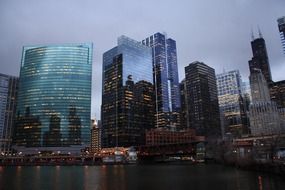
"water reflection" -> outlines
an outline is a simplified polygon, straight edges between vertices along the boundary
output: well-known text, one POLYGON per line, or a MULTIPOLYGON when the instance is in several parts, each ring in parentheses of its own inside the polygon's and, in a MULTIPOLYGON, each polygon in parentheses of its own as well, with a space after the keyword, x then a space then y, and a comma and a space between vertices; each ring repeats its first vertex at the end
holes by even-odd
POLYGON ((32 185, 32 189, 41 189, 40 187, 41 183, 40 185, 41 177, 41 173, 42 175, 41 170, 41 166, 37 166, 33 169, 35 169, 33 173, 34 175, 32 176, 35 176, 31 178, 33 178, 33 183, 31 183, 32 185))
POLYGON ((59 190, 59 188, 57 184, 61 183, 60 182, 60 166, 55 166, 54 171, 53 169, 54 176, 53 180, 55 184, 56 184, 54 189, 57 190, 59 190))
POLYGON ((182 189, 205 190, 203 189, 220 190, 274 190, 285 189, 285 182, 281 177, 253 172, 238 170, 234 168, 217 165, 143 165, 137 166, 133 165, 117 165, 115 166, 60 166, 50 167, 46 166, 24 167, 0 167, 0 189, 7 189, 11 190, 16 189, 27 189, 31 190, 36 189, 53 189, 57 190, 62 189, 107 190, 121 190, 129 189, 133 190, 140 189, 155 190, 162 189, 164 190, 173 189, 177 190, 182 189))

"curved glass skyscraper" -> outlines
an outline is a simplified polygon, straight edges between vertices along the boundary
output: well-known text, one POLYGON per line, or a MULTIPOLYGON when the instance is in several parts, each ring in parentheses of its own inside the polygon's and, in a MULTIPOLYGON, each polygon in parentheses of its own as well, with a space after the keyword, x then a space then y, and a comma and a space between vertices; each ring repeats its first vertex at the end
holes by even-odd
POLYGON ((43 151, 47 151, 78 152, 89 144, 90 138, 91 79, 92 71, 92 44, 74 44, 70 45, 40 46, 28 47, 24 47, 23 51, 21 67, 17 109, 16 126, 14 143, 16 150, 27 153, 33 153, 43 151))

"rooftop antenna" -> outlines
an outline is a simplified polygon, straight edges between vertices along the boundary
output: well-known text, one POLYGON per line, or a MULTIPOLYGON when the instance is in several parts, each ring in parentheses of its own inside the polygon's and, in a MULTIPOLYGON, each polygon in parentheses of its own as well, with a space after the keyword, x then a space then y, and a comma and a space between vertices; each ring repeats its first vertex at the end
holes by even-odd
POLYGON ((251 28, 251 35, 252 41, 255 39, 254 34, 252 27, 251 28))
POLYGON ((259 25, 258 24, 258 29, 259 37, 262 38, 263 38, 259 25))

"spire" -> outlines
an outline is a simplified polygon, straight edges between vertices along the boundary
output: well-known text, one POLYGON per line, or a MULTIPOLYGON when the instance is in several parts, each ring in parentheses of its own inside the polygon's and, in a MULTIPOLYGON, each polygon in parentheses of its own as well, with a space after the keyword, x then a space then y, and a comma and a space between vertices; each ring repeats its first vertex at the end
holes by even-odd
POLYGON ((258 24, 258 28, 259 38, 263 38, 259 25, 258 24))
POLYGON ((251 37, 252 41, 255 39, 254 34, 252 27, 251 28, 251 37))

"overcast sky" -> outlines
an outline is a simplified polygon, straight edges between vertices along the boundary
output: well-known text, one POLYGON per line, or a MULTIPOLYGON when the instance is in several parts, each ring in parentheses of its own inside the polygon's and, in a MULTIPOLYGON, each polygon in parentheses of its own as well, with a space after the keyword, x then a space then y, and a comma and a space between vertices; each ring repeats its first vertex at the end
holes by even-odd
POLYGON ((184 67, 195 60, 201 61, 216 69, 216 74, 226 70, 239 69, 244 80, 248 80, 248 60, 252 57, 250 44, 252 27, 257 37, 257 26, 259 26, 265 39, 270 60, 272 75, 274 80, 284 80, 285 66, 285 57, 282 53, 280 38, 277 26, 277 18, 285 15, 285 0, 0 0, 0 73, 19 76, 22 46, 27 45, 90 42, 94 42, 93 68, 92 117, 96 116, 99 120, 101 99, 102 54, 116 45, 118 36, 125 35, 139 41, 157 32, 164 32, 177 42, 179 73, 180 80, 184 79, 184 67))

